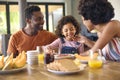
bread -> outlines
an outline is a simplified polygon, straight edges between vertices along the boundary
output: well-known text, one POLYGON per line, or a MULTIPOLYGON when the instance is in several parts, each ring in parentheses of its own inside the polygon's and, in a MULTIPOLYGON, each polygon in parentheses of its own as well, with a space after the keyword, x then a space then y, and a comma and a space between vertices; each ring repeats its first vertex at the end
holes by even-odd
POLYGON ((68 71, 76 71, 81 69, 72 61, 74 60, 68 59, 58 59, 60 60, 55 60, 55 61, 47 65, 47 68, 52 70, 61 71, 67 72, 68 71))

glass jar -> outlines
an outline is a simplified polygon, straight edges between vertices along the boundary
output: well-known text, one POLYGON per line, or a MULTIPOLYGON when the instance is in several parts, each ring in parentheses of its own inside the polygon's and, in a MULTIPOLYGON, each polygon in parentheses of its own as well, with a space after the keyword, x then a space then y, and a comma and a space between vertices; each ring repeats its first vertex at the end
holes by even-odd
POLYGON ((54 55, 47 53, 45 54, 44 55, 44 62, 45 64, 49 64, 49 63, 54 61, 54 55))
POLYGON ((98 52, 98 56, 97 55, 96 57, 95 55, 94 57, 93 51, 90 51, 90 58, 88 62, 89 67, 92 68, 101 68, 103 63, 102 60, 102 58, 98 58, 100 59, 97 58, 99 57, 97 56, 102 57, 101 56, 99 52, 98 52))

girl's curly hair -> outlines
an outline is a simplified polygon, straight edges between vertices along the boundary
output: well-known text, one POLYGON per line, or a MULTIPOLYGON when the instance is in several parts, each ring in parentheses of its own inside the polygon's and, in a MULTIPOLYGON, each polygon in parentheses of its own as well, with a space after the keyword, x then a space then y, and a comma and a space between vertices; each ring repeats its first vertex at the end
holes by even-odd
POLYGON ((74 17, 70 15, 66 16, 65 16, 61 18, 58 22, 58 24, 56 28, 56 32, 55 30, 56 35, 58 35, 60 37, 64 37, 62 34, 62 30, 63 26, 67 24, 68 23, 72 23, 75 27, 76 31, 75 35, 79 34, 81 29, 80 26, 80 25, 74 17))

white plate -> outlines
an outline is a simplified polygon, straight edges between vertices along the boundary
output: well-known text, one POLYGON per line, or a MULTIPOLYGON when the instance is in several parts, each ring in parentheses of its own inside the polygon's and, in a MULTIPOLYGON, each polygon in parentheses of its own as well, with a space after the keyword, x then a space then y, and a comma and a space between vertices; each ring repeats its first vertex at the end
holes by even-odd
POLYGON ((85 67, 86 66, 82 66, 81 68, 80 66, 80 70, 74 71, 70 71, 66 72, 62 71, 58 71, 49 69, 47 69, 48 71, 56 74, 63 75, 68 74, 72 74, 84 71, 85 67))
POLYGON ((4 74, 15 73, 23 70, 27 68, 26 67, 25 65, 24 67, 16 69, 4 70, 2 70, 4 71, 0 70, 0 74, 4 74))
POLYGON ((61 59, 70 58, 74 58, 76 57, 72 54, 58 54, 54 55, 55 59, 61 59))
POLYGON ((88 61, 89 60, 80 60, 81 63, 86 63, 87 65, 88 61))

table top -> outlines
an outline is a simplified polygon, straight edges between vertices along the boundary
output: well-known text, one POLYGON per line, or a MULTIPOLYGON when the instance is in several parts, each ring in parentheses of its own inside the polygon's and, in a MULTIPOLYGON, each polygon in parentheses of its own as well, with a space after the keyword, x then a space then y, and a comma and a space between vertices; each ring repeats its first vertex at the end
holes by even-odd
POLYGON ((74 74, 64 75, 60 75, 49 72, 46 70, 44 65, 43 64, 35 65, 26 65, 27 67, 25 70, 18 72, 10 74, 3 74, 1 75, 0 73, 0 80, 120 80, 120 62, 108 62, 104 64, 102 68, 98 69, 92 69, 88 67, 86 67, 84 71, 74 74))

